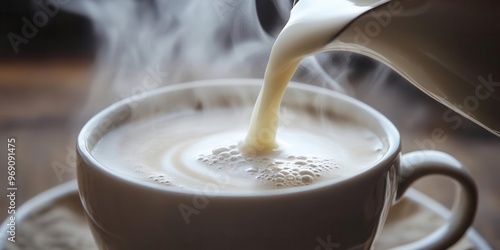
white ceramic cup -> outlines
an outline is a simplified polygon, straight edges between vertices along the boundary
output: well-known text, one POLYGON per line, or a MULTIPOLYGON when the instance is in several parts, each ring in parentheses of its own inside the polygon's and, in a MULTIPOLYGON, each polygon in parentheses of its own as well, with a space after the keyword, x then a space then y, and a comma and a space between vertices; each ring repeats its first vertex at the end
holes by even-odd
POLYGON ((149 93, 127 99, 109 107, 95 116, 84 126, 79 135, 77 148, 78 156, 77 172, 80 197, 95 240, 101 249, 172 249, 177 250, 200 249, 275 249, 327 249, 370 249, 382 227, 391 206, 401 198, 408 187, 416 180, 424 176, 435 174, 448 176, 459 184, 460 190, 451 218, 438 230, 429 236, 410 245, 401 246, 405 249, 445 249, 459 240, 472 223, 477 205, 477 189, 472 179, 460 162, 445 153, 434 151, 420 151, 401 155, 399 133, 390 121, 372 108, 350 97, 317 87, 292 82, 286 92, 282 103, 283 107, 315 105, 329 112, 347 116, 364 124, 383 140, 387 151, 382 158, 364 171, 347 178, 336 179, 298 188, 270 190, 248 194, 214 194, 194 193, 172 187, 157 185, 118 174, 96 160, 91 153, 95 144, 103 135, 124 123, 143 118, 136 114, 161 115, 200 108, 197 99, 201 96, 219 101, 214 106, 237 102, 236 97, 255 101, 263 80, 251 79, 234 79, 229 80, 211 80, 179 84, 158 89, 149 93), (180 211, 183 204, 193 208, 188 221, 180 211))

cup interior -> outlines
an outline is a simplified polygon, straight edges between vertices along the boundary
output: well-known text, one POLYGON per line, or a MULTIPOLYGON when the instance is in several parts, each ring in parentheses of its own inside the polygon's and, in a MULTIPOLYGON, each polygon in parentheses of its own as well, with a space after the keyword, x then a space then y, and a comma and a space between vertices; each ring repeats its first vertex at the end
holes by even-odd
MULTIPOLYGON (((227 79, 225 80, 209 80, 178 84, 165 87, 125 99, 105 109, 93 117, 82 129, 79 135, 77 149, 84 160, 92 166, 108 174, 112 178, 117 178, 135 185, 146 186, 150 188, 163 189, 178 192, 178 190, 119 175, 99 162, 91 153, 97 142, 107 133, 126 123, 137 121, 168 113, 190 112, 218 108, 225 108, 229 107, 236 112, 242 108, 251 110, 254 104, 263 83, 263 79, 227 79)), ((391 162, 396 158, 400 148, 399 133, 392 123, 380 113, 369 106, 351 97, 322 88, 306 84, 293 82, 289 84, 282 101, 281 108, 300 109, 330 117, 343 117, 362 125, 370 130, 378 136, 382 142, 385 153, 380 159, 352 178, 344 179, 336 179, 315 184, 314 187, 304 186, 303 191, 321 186, 332 185, 338 185, 379 168, 389 167, 391 162)), ((269 190, 258 195, 267 195, 280 194, 284 190, 269 190)))

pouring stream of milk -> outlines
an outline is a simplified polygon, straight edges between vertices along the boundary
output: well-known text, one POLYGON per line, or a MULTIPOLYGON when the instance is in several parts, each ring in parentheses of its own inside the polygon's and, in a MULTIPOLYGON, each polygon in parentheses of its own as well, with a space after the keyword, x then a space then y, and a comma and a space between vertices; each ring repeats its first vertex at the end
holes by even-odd
POLYGON ((495 14, 500 8, 498 3, 492 4, 489 0, 465 1, 458 5, 445 0, 404 0, 384 1, 364 0, 301 0, 292 9, 290 19, 278 37, 273 47, 264 78, 264 84, 255 106, 249 131, 242 148, 252 152, 267 152, 277 147, 275 138, 278 124, 278 116, 281 99, 287 85, 299 63, 305 57, 319 52, 336 50, 349 51, 365 55, 384 63, 426 94, 450 108, 443 116, 443 120, 455 129, 461 124, 461 118, 452 114, 452 110, 469 119, 500 137, 500 82, 498 78, 500 74, 500 16, 495 14))
POLYGON ((300 62, 305 57, 324 50, 326 45, 344 29, 350 22, 363 13, 389 1, 386 0, 379 1, 367 0, 301 0, 293 8, 288 22, 279 35, 272 49, 271 55, 265 72, 264 83, 255 105, 253 112, 250 127, 245 142, 241 146, 244 151, 259 152, 268 152, 277 147, 276 136, 280 104, 287 85, 300 62))

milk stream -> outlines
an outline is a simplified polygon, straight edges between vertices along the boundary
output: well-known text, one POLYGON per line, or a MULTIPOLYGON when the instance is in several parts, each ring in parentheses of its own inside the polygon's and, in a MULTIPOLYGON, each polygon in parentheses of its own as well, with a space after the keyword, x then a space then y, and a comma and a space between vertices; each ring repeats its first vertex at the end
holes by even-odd
POLYGON ((161 185, 172 186, 182 189, 204 189, 211 185, 223 190, 240 192, 304 186, 353 175, 369 167, 384 154, 384 148, 380 139, 362 125, 343 118, 329 120, 325 123, 322 117, 304 110, 294 110, 298 118, 286 126, 280 128, 280 138, 276 138, 279 122, 279 111, 284 91, 299 63, 304 57, 322 51, 328 43, 347 25, 359 15, 386 1, 365 1, 361 4, 346 0, 337 1, 327 0, 302 0, 292 10, 290 19, 276 40, 265 72, 264 83, 252 112, 238 111, 238 116, 228 110, 205 110, 172 118, 162 117, 125 125, 107 134, 96 146, 93 151, 94 156, 105 165, 122 174, 161 185), (241 115, 251 115, 250 128, 245 130, 248 125, 247 117, 241 115), (247 121, 238 125, 236 121, 247 121))
POLYGON ((264 84, 256 102, 252 116, 249 130, 245 142, 241 146, 244 151, 261 153, 271 151, 277 147, 276 139, 280 104, 287 85, 300 62, 305 57, 323 51, 333 38, 337 36, 350 22, 363 13, 387 1, 314 0, 313 0, 301 0, 293 7, 289 20, 275 41, 265 73, 264 84))
MULTIPOLYGON (((320 52, 337 50, 356 52, 373 58, 389 66, 426 94, 500 137, 500 80, 500 50, 498 46, 500 39, 500 30, 498 26, 500 16, 496 15, 500 6, 489 1, 471 1, 456 5, 445 0, 396 0, 392 1, 350 0, 301 0, 292 9, 290 19, 278 37, 273 47, 265 75, 265 83, 255 106, 245 146, 247 150, 259 152, 269 151, 276 147, 277 119, 281 98, 287 85, 299 63, 304 57, 320 52)), ((442 120, 452 122, 460 117, 445 113, 442 120)))

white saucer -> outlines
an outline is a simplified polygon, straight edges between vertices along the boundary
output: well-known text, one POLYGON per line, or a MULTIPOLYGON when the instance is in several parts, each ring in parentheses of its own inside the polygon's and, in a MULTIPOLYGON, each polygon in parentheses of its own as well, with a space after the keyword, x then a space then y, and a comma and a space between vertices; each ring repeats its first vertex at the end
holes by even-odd
MULTIPOLYGON (((97 249, 94 243, 89 229, 86 224, 78 195, 77 182, 74 180, 48 190, 25 202, 16 212, 16 243, 12 243, 7 240, 6 233, 8 220, 3 221, 1 229, 0 249, 14 250, 19 249, 30 249, 47 250, 57 249, 80 250, 93 250, 97 249)), ((450 212, 438 202, 415 190, 409 190, 402 201, 392 208, 382 232, 376 244, 374 249, 385 249, 411 242, 428 234, 437 228, 443 223, 444 219, 449 217, 450 212)), ((463 239, 451 249, 471 249, 488 250, 492 249, 488 244, 472 227, 463 239)))

